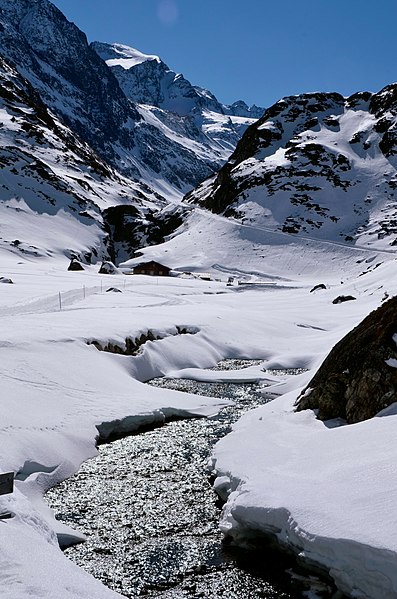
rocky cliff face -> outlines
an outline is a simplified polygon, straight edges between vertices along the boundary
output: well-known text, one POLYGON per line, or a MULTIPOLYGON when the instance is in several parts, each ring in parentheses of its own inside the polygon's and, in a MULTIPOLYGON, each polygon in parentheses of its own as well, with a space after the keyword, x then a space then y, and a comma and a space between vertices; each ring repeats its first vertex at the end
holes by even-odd
MULTIPOLYGON (((133 128, 126 127, 130 121, 139 122, 139 115, 123 94, 116 79, 96 53, 89 47, 86 37, 74 24, 69 22, 57 8, 46 0, 0 0, 0 45, 3 56, 14 63, 21 74, 26 77, 39 94, 46 105, 86 142, 90 144, 101 156, 114 166, 119 160, 118 144, 127 150, 132 150, 135 144, 133 128)), ((130 164, 130 174, 138 174, 137 169, 130 164)))
MULTIPOLYGON (((176 110, 192 97, 197 106, 222 110, 215 98, 203 90, 198 93, 184 78, 173 73, 159 60, 143 60, 146 73, 142 69, 135 75, 126 70, 128 84, 112 70, 87 41, 86 36, 52 4, 46 0, 0 0, 1 95, 0 100, 0 155, 2 170, 0 210, 32 220, 35 215, 55 217, 61 213, 68 216, 60 223, 51 222, 54 232, 58 228, 59 238, 40 242, 40 227, 38 219, 29 239, 15 233, 16 219, 8 219, 7 232, 0 241, 18 251, 40 255, 55 251, 69 255, 90 256, 94 246, 98 255, 124 261, 140 246, 160 241, 179 224, 183 210, 177 207, 183 194, 219 168, 237 143, 238 131, 229 116, 222 113, 220 128, 223 145, 208 136, 204 124, 204 113, 193 107, 190 114, 176 110), (167 90, 164 80, 170 81, 167 90)), ((241 125, 254 119, 238 117, 241 125)), ((241 102, 237 110, 245 112, 241 102)))
POLYGON ((121 258, 128 257, 139 245, 152 242, 148 230, 147 223, 157 214, 160 228, 162 220, 162 210, 168 210, 168 202, 145 185, 126 178, 116 171, 52 113, 43 102, 37 91, 10 63, 0 57, 0 218, 2 225, 0 248, 7 248, 22 256, 49 256, 60 253, 70 258, 74 256, 86 262, 111 256, 116 257, 121 251, 121 258), (113 241, 107 218, 107 208, 113 206, 122 210, 125 205, 134 209, 134 221, 130 228, 129 253, 125 254, 113 241))
POLYGON ((395 297, 373 312, 335 346, 300 397, 297 401, 297 410, 312 409, 318 411, 318 418, 322 420, 341 418, 350 423, 359 422, 372 417, 385 408, 397 401, 397 298, 395 297))
POLYGON ((391 85, 377 94, 359 93, 347 98, 335 93, 316 93, 284 98, 265 111, 264 115, 247 130, 227 163, 218 174, 201 185, 186 197, 187 201, 267 230, 344 242, 386 247, 397 243, 397 220, 395 190, 397 183, 395 155, 397 151, 396 124, 397 120, 396 85, 391 85))
POLYGON ((174 73, 158 56, 146 55, 133 48, 119 44, 110 45, 95 41, 91 46, 106 63, 117 79, 124 93, 137 109, 142 120, 137 131, 137 143, 139 147, 147 149, 145 158, 156 172, 160 169, 174 185, 182 189, 199 183, 205 178, 218 171, 230 155, 244 131, 262 114, 264 109, 254 106, 250 108, 243 102, 239 101, 229 106, 221 104, 211 92, 193 85, 181 74, 174 73), (151 156, 150 148, 159 147, 161 151, 151 156), (158 131, 165 136, 166 141, 159 139, 158 131))

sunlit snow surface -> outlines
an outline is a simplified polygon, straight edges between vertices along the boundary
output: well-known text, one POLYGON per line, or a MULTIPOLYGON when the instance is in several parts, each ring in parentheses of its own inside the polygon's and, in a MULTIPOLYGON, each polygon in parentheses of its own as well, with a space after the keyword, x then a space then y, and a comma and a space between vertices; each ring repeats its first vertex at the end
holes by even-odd
MULTIPOLYGON (((197 378, 205 378, 202 369, 213 366, 222 359, 238 357, 264 360, 257 377, 263 377, 263 369, 306 367, 309 371, 286 381, 270 371, 273 392, 285 395, 245 416, 214 450, 214 469, 231 491, 221 521, 222 530, 240 541, 252 530, 273 531, 283 543, 291 544, 304 556, 328 569, 341 588, 359 597, 391 597, 397 593, 394 507, 397 499, 396 472, 395 416, 390 409, 388 415, 359 424, 329 429, 309 412, 293 413, 293 402, 334 343, 389 295, 396 294, 397 266, 393 255, 323 244, 315 253, 313 244, 270 246, 262 259, 252 254, 245 266, 233 225, 220 227, 221 220, 214 219, 225 250, 221 260, 213 230, 205 233, 209 244, 201 268, 211 267, 211 249, 218 252, 212 261, 220 281, 134 276, 99 276, 94 265, 83 272, 67 272, 68 260, 29 260, 15 253, 2 253, 0 276, 11 278, 15 284, 0 284, 0 384, 3 410, 0 424, 1 470, 18 472, 15 494, 0 497, 0 511, 11 511, 15 517, 0 522, 1 584, 10 599, 33 597, 108 597, 117 596, 69 562, 58 548, 55 532, 66 537, 76 534, 56 523, 40 498, 49 487, 74 473, 82 462, 96 453, 95 442, 99 426, 103 434, 132 431, 141 425, 164 421, 164 417, 214 414, 225 401, 145 386, 141 381, 160 375, 182 376, 194 368, 197 378), (146 342, 135 357, 99 352, 90 342, 125 346, 125 338, 136 339, 151 331, 157 340, 146 342), (242 271, 244 281, 269 282, 273 285, 226 285, 227 277, 242 271), (358 300, 333 306, 332 300, 341 293, 354 295, 358 300), (309 291, 317 283, 326 283, 327 290, 309 291), (118 287, 122 293, 105 292, 110 287, 118 287), (182 328, 193 332, 180 335, 182 328)), ((192 247, 180 240, 168 245, 171 263, 198 266, 192 247)), ((197 223, 196 242, 204 234, 197 223)))

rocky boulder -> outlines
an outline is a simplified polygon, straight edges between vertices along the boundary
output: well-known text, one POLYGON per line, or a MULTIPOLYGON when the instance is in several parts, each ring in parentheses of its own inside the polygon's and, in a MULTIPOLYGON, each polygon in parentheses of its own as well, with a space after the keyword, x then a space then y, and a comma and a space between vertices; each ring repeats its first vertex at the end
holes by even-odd
POLYGON ((338 304, 343 303, 349 301, 356 300, 356 298, 354 296, 350 295, 339 295, 341 296, 337 296, 332 302, 334 304, 338 304))
POLYGON ((120 274, 120 272, 117 268, 113 263, 108 261, 104 261, 101 265, 98 272, 100 274, 120 274))
POLYGON ((383 409, 397 401, 397 297, 394 297, 370 314, 356 327, 335 345, 311 381, 296 402, 297 412, 306 409, 318 410, 317 417, 322 420, 341 418, 350 423, 358 422, 371 418, 383 409))
POLYGON ((76 259, 72 259, 69 265, 68 270, 69 271, 83 271, 84 269, 83 265, 78 261, 76 259))

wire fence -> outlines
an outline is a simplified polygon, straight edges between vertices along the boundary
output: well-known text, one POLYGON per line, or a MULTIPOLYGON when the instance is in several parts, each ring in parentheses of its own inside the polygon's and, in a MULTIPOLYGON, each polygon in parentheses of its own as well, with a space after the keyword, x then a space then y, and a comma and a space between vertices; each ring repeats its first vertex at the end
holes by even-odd
MULTIPOLYGON (((57 293, 12 306, 5 306, 0 308, 0 317, 5 316, 34 313, 42 313, 59 311, 79 302, 93 295, 103 293, 109 288, 109 285, 104 285, 102 280, 99 285, 91 286, 82 285, 81 287, 57 293)), ((111 287, 126 288, 126 279, 120 280, 113 279, 111 287)))

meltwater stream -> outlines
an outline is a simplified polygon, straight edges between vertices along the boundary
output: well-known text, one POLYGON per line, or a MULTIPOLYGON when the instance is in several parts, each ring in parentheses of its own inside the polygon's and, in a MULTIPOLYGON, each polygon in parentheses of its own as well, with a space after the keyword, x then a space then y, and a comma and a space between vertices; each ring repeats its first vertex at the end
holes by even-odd
MULTIPOLYGON (((201 597, 216 599, 295 598, 300 597, 332 597, 332 588, 312 577, 302 576, 292 559, 272 548, 263 546, 252 551, 240 550, 224 545, 218 527, 220 507, 212 489, 206 468, 211 449, 217 440, 229 432, 232 424, 244 412, 270 400, 256 384, 199 383, 195 381, 156 379, 151 384, 200 394, 232 399, 236 405, 222 409, 219 415, 212 419, 198 418, 168 422, 163 426, 100 446, 98 457, 83 464, 76 475, 48 492, 46 498, 60 520, 85 533, 88 541, 66 550, 68 557, 112 589, 127 597, 143 596, 170 599, 201 597), (310 596, 305 593, 311 587, 310 596)), ((231 361, 220 365, 222 369, 250 366, 252 361, 231 361)))

